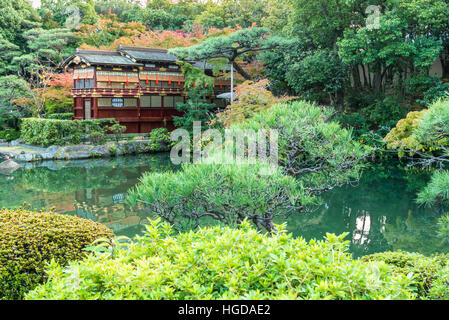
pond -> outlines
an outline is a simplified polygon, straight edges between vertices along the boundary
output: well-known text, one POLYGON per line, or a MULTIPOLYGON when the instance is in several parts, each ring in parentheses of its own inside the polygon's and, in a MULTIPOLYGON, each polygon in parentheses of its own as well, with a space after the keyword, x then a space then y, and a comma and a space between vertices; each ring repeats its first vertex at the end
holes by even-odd
MULTIPOLYGON (((377 164, 366 170, 358 184, 345 186, 328 192, 323 195, 323 203, 311 212, 295 214, 283 221, 276 221, 276 223, 287 222, 287 229, 296 236, 302 236, 308 240, 313 238, 322 239, 327 232, 339 234, 347 232, 351 251, 355 257, 388 250, 402 250, 420 252, 428 255, 437 252, 449 252, 449 246, 445 240, 439 237, 437 223, 438 219, 445 211, 441 208, 425 208, 415 204, 416 192, 429 181, 430 172, 418 170, 406 170, 397 162, 387 164, 377 164)), ((132 236, 141 233, 149 215, 146 211, 132 209, 126 205, 125 198, 127 190, 137 184, 140 177, 145 171, 156 171, 175 170, 167 154, 121 157, 120 158, 74 161, 50 161, 37 164, 30 164, 8 176, 0 175, 0 207, 12 208, 25 202, 38 209, 55 207, 55 211, 90 219, 106 225, 118 235, 132 236)))

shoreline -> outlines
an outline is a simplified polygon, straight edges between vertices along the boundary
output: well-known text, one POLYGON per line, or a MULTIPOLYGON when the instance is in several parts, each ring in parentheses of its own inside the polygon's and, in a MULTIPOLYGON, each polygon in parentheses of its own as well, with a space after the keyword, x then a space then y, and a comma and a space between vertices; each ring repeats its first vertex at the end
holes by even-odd
POLYGON ((104 145, 92 145, 86 144, 74 145, 41 147, 25 144, 16 140, 9 143, 0 143, 0 157, 8 157, 13 160, 19 162, 37 162, 49 160, 78 160, 98 158, 105 158, 136 154, 151 153, 161 153, 169 151, 169 147, 162 141, 159 142, 159 149, 154 150, 154 143, 149 140, 139 140, 123 142, 108 142, 104 145))

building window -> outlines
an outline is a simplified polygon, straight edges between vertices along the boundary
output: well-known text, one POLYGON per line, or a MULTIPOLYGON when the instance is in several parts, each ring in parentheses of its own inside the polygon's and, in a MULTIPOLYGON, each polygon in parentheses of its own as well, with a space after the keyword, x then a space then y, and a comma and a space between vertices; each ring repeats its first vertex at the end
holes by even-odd
POLYGON ((77 79, 79 80, 74 80, 74 88, 77 89, 94 88, 94 79, 77 79))
POLYGON ((108 107, 112 106, 112 99, 110 98, 98 98, 98 107, 108 107))
POLYGON ((137 99, 135 98, 125 98, 124 101, 124 106, 127 107, 137 107, 137 99))
POLYGON ((174 96, 165 96, 164 99, 164 107, 170 108, 174 108, 174 96))
POLYGON ((176 108, 179 103, 184 103, 184 97, 182 96, 174 96, 174 105, 176 108))
POLYGON ((162 97, 160 96, 151 96, 151 107, 155 108, 159 108, 162 107, 162 97))
POLYGON ((171 108, 176 108, 178 103, 184 103, 184 97, 182 96, 165 96, 164 99, 164 107, 171 108))
POLYGON ((157 95, 152 95, 154 96, 149 95, 145 95, 140 97, 140 103, 141 107, 146 108, 161 108, 162 106, 162 97, 157 95))
POLYGON ((124 105, 124 99, 122 98, 112 98, 112 107, 123 107, 124 105))

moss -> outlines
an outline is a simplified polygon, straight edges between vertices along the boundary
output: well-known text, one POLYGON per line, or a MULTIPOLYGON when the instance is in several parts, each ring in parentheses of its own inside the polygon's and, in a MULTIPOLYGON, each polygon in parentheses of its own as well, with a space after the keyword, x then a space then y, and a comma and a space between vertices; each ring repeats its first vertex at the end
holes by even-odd
POLYGON ((113 238, 113 233, 108 228, 92 221, 66 215, 62 215, 52 212, 37 212, 29 211, 24 208, 19 208, 14 210, 0 209, 0 299, 19 299, 28 291, 46 279, 44 271, 45 266, 52 260, 63 265, 70 261, 84 257, 86 253, 83 249, 99 238, 113 238))

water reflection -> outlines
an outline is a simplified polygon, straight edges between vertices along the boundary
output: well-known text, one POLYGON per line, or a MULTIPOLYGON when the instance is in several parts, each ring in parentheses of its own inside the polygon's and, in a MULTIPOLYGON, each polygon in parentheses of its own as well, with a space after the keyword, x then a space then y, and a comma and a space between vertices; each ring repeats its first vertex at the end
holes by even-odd
MULTIPOLYGON (((302 236, 309 240, 313 238, 322 239, 327 232, 336 234, 349 233, 346 239, 351 242, 350 248, 355 257, 381 251, 398 250, 416 251, 426 254, 438 252, 449 252, 447 242, 437 236, 437 220, 445 212, 444 208, 429 209, 415 205, 416 191, 427 183, 430 173, 422 171, 406 171, 397 163, 387 165, 379 164, 366 171, 361 180, 357 186, 347 186, 333 190, 323 195, 323 204, 308 213, 299 213, 274 222, 279 223, 287 222, 288 230, 296 236, 302 236)), ((126 192, 138 183, 139 179, 144 172, 174 170, 168 155, 144 155, 132 157, 65 162, 60 160, 36 164, 27 164, 26 168, 17 171, 10 176, 0 176, 0 206, 9 208, 20 205, 24 202, 30 203, 35 208, 50 208, 54 206, 57 212, 74 215, 104 224, 113 230, 116 234, 131 237, 141 232, 150 214, 142 208, 130 208, 125 201, 126 192)), ((192 221, 177 221, 177 225, 186 230, 192 227, 192 221)), ((200 226, 218 224, 215 220, 208 218, 201 221, 200 226)))
POLYGON ((430 172, 418 171, 407 171, 397 163, 387 165, 376 165, 364 173, 357 187, 347 186, 333 190, 323 195, 324 201, 323 205, 311 213, 300 213, 288 218, 288 229, 297 236, 302 236, 308 239, 315 238, 322 239, 329 232, 340 234, 347 232, 346 240, 350 240, 350 247, 353 255, 357 257, 381 251, 396 250, 417 251, 428 255, 437 252, 449 252, 449 247, 445 240, 439 237, 437 223, 440 216, 445 212, 444 208, 427 208, 417 205, 415 201, 417 191, 425 185, 430 177, 430 172))
POLYGON ((36 209, 44 208, 48 209, 55 207, 57 212, 77 216, 95 221, 106 225, 119 235, 126 235, 131 237, 142 230, 142 224, 147 221, 148 214, 129 207, 125 202, 126 191, 136 185, 144 172, 151 171, 177 170, 170 162, 169 155, 157 155, 75 161, 52 161, 26 164, 25 168, 16 172, 10 176, 0 176, 0 207, 12 208, 26 202, 36 209))

